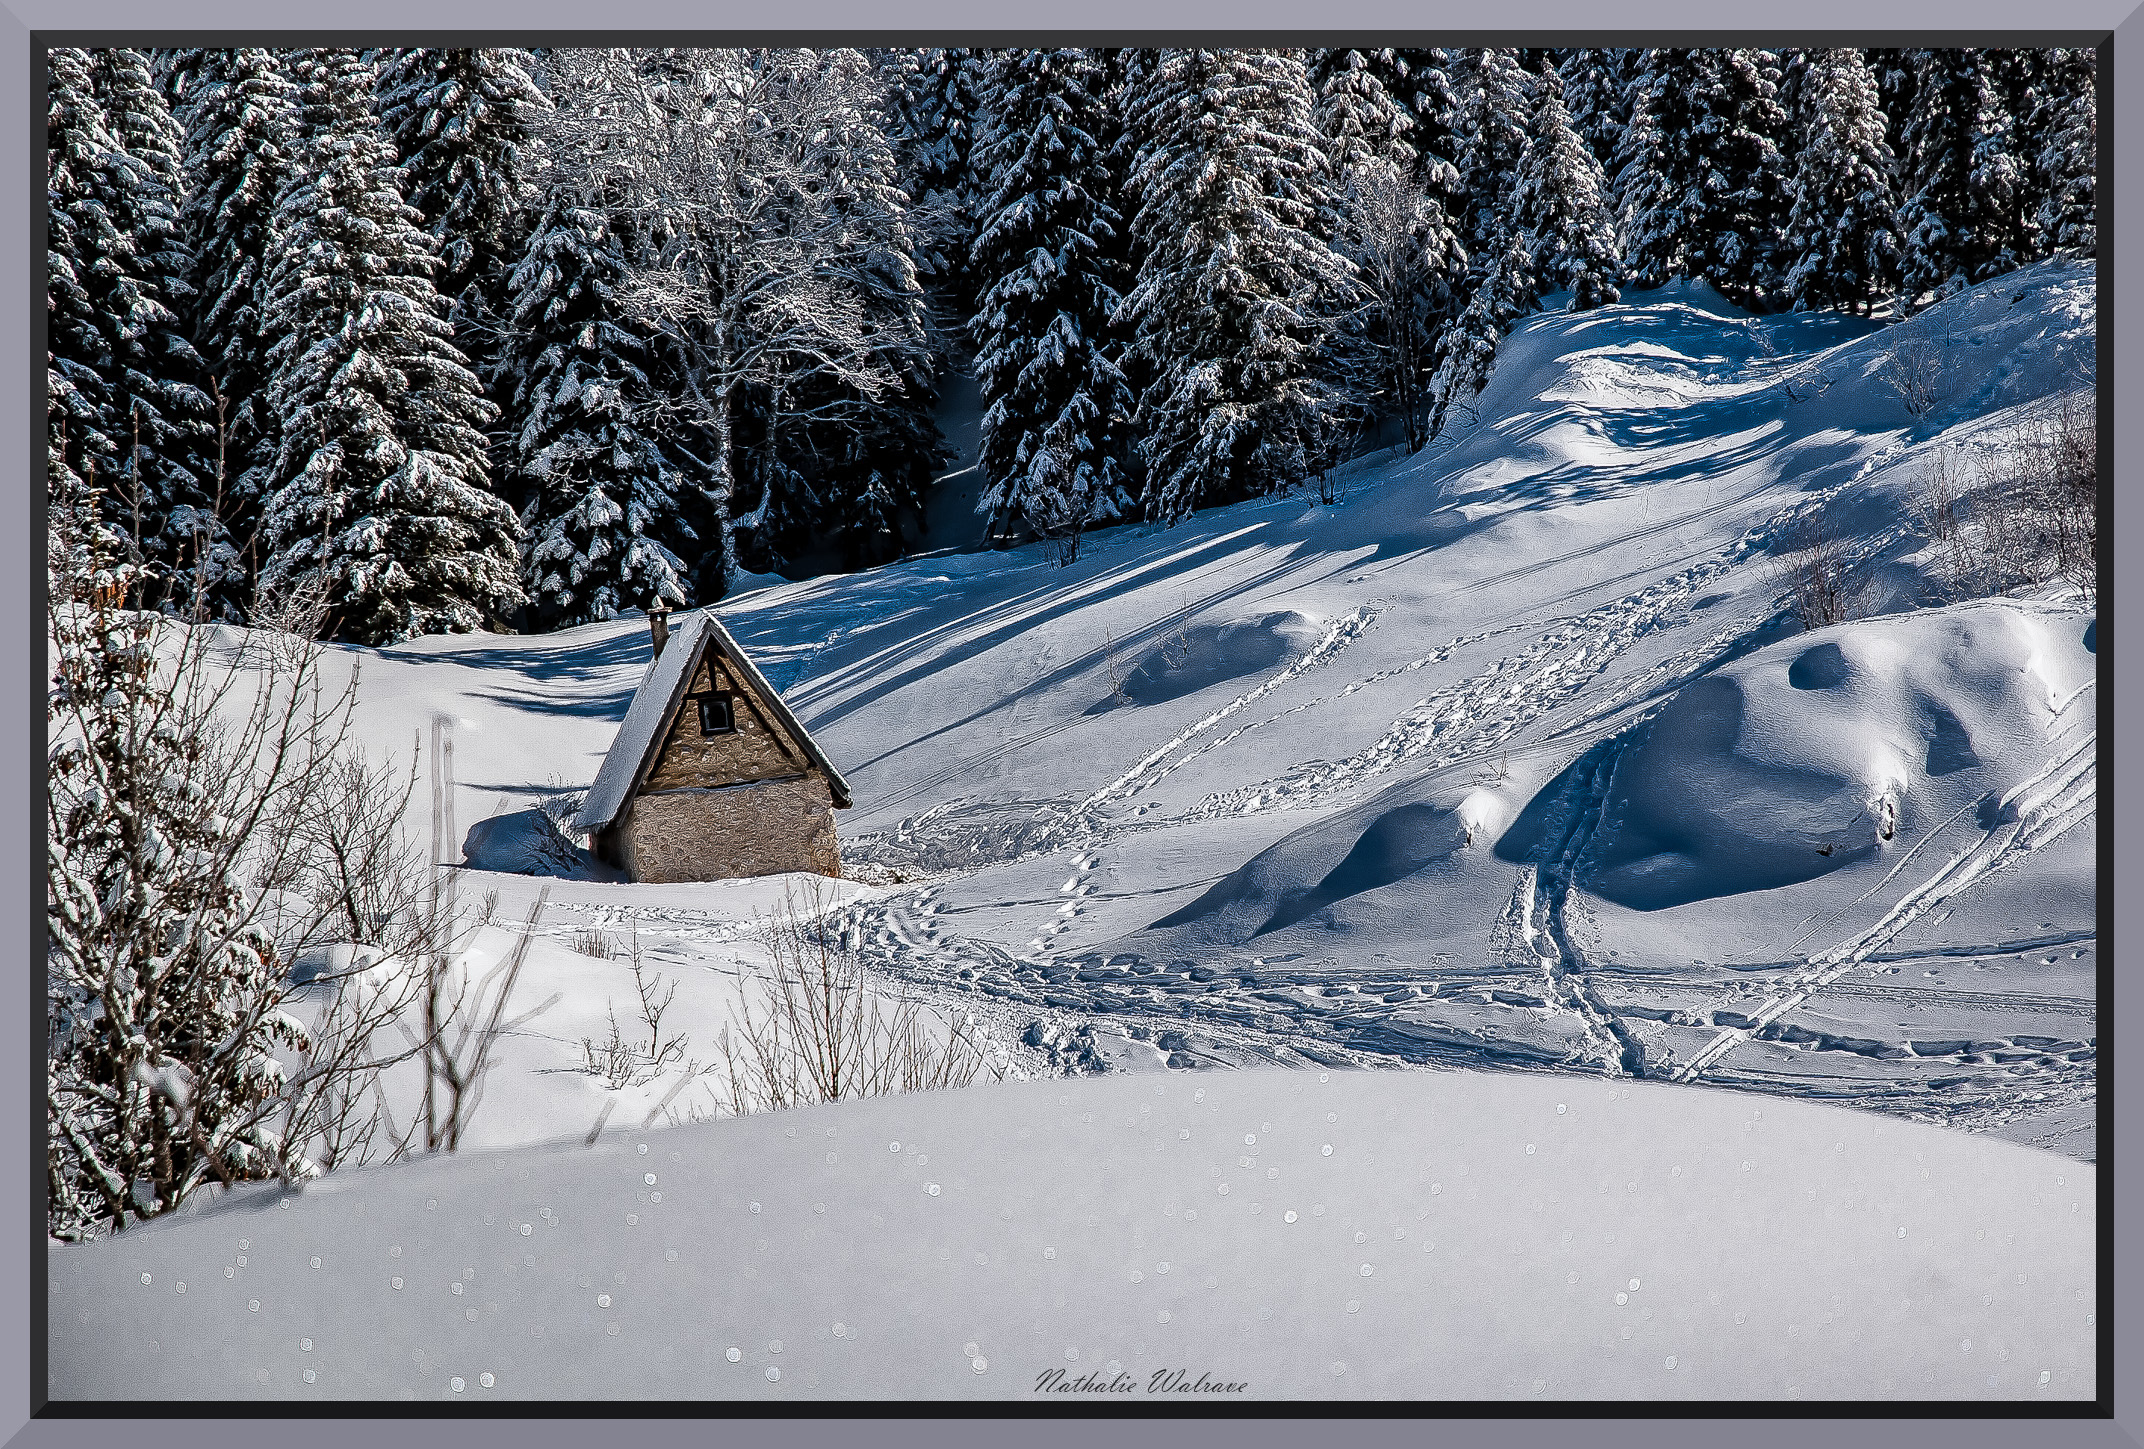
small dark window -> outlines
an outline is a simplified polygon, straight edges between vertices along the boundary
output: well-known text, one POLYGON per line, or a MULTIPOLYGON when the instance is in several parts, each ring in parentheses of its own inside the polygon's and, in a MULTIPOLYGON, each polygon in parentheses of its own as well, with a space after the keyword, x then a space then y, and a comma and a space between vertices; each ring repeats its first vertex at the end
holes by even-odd
POLYGON ((735 732, 735 727, 731 697, 725 693, 711 693, 695 696, 698 706, 701 731, 703 735, 710 735, 735 732))

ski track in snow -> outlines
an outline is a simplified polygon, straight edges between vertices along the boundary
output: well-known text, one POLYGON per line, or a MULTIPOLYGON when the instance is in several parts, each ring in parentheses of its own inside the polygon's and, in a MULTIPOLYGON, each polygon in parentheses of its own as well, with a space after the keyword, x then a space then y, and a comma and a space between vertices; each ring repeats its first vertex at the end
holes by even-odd
MULTIPOLYGON (((2076 743, 1998 799, 1974 802, 1984 808, 1991 803, 1999 821, 1901 896, 1876 922, 1849 939, 1806 958, 1802 966, 1779 979, 1772 991, 1749 1015, 1749 1025, 1725 1030, 1674 1074, 1679 1081, 1697 1080, 1733 1051, 1827 986, 1863 966, 1880 949, 1929 912, 2094 816, 2097 807, 2096 730, 2086 729, 2076 743)), ((1893 872, 1903 868, 1922 847, 1963 814, 1962 810, 1917 843, 1893 872)))
MULTIPOLYGON (((1687 602, 1757 545, 1748 536, 1731 549, 1585 614, 1551 621, 1527 649, 1421 699, 1371 746, 1339 762, 1309 762, 1278 778, 1208 797, 1190 810, 1188 818, 1211 818, 1327 804, 1340 792, 1361 790, 1403 763, 1418 760, 1424 771, 1486 754, 1513 739, 1530 723, 1574 700, 1588 684, 1641 639, 1683 618, 1687 602)), ((1491 636, 1475 635, 1456 640, 1421 658, 1349 685, 1345 694, 1448 659, 1456 648, 1491 636)))
POLYGON ((1521 943, 1537 959, 1555 997, 1583 1022, 1586 1031, 1599 1050, 1602 1069, 1611 1075, 1644 1076, 1646 1054, 1625 1023, 1603 1002, 1589 979, 1589 963, 1570 930, 1569 915, 1575 870, 1598 825, 1620 748, 1615 742, 1596 747, 1591 762, 1573 783, 1560 836, 1539 865, 1522 869, 1516 922, 1521 943))

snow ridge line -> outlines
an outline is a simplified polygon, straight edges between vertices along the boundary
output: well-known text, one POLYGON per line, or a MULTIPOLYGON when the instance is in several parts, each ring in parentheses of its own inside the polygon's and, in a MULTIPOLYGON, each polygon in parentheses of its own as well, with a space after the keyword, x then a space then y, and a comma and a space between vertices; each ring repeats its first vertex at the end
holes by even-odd
POLYGON ((2096 731, 1993 802, 1999 821, 1976 842, 1956 852, 1926 880, 1908 892, 1874 924, 1854 938, 1807 958, 1803 967, 1781 982, 1782 989, 1750 1014, 1751 1026, 1724 1030, 1676 1074, 1677 1081, 1689 1081, 1833 981, 1853 970, 1931 909, 2026 854, 2049 843, 2096 812, 2096 731))

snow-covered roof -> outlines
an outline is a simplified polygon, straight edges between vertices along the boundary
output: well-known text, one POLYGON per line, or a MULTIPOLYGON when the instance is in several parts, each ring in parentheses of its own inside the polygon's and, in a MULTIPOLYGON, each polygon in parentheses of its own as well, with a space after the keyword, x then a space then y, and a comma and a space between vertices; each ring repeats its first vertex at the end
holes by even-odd
POLYGON ((716 644, 788 733, 827 778, 836 807, 848 808, 852 800, 847 782, 731 634, 712 613, 704 610, 686 615, 644 677, 579 813, 577 829, 591 834, 609 827, 623 814, 656 755, 710 641, 716 644))

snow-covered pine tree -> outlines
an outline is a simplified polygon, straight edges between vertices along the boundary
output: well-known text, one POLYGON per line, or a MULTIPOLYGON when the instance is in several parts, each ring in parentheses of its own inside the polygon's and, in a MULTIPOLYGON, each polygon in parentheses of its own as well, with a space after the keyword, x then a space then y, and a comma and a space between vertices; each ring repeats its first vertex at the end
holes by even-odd
POLYGON ((1401 103, 1413 122, 1407 138, 1415 152, 1416 177, 1450 217, 1457 218, 1461 210, 1461 179, 1456 163, 1461 144, 1456 131, 1458 105, 1449 70, 1456 52, 1440 48, 1405 48, 1392 50, 1389 70, 1377 59, 1387 52, 1367 52, 1390 94, 1401 103))
POLYGON ((1466 411, 1488 381, 1500 339, 1517 318, 1537 308, 1537 293, 1524 233, 1515 227, 1508 232, 1502 249, 1492 258, 1469 302, 1440 338, 1440 361, 1429 385, 1430 437, 1438 437, 1458 413, 1466 411))
MULTIPOLYGON (((203 385, 206 376, 178 309, 188 306, 193 259, 179 234, 178 211, 183 189, 181 135, 142 51, 121 47, 90 51, 93 89, 115 149, 108 153, 98 197, 122 246, 91 274, 89 290, 99 309, 112 320, 107 332, 113 348, 109 372, 120 467, 103 489, 114 502, 113 522, 122 522, 154 572, 158 596, 184 599, 198 575, 201 555, 217 548, 221 530, 213 511, 213 480, 204 484, 203 472, 213 473, 213 407, 203 385)), ((225 545, 208 564, 220 578, 230 550, 225 545)))
POLYGON ((1331 374, 1348 401, 1333 413, 1333 422, 1365 427, 1396 416, 1409 453, 1426 442, 1420 393, 1439 330, 1452 311, 1451 297, 1465 270, 1467 252, 1458 239, 1459 172, 1442 154, 1418 152, 1413 138, 1427 135, 1452 152, 1453 103, 1441 52, 1343 49, 1315 52, 1310 74, 1318 99, 1316 114, 1334 170, 1334 212, 1330 225, 1335 247, 1357 265, 1364 304, 1343 320, 1331 343, 1331 374))
POLYGON ((507 303, 508 277, 525 251, 533 194, 538 122, 550 104, 530 76, 534 63, 525 51, 509 48, 413 48, 387 53, 379 77, 380 120, 402 160, 407 202, 421 213, 440 250, 434 288, 450 302, 458 349, 476 360, 488 382, 507 303))
POLYGON ((1797 308, 1850 307, 1865 313, 1896 278, 1899 256, 1890 179, 1896 164, 1888 143, 1877 85, 1858 49, 1838 48, 1810 52, 1804 81, 1788 238, 1791 263, 1785 284, 1797 308))
POLYGON ((1117 360, 1110 320, 1122 298, 1110 248, 1122 226, 1105 142, 1096 134, 1107 122, 1106 76, 1100 60, 1084 50, 1004 49, 991 53, 981 80, 982 100, 974 159, 988 186, 971 261, 982 291, 971 327, 983 407, 979 463, 986 488, 977 509, 987 515, 986 536, 1030 530, 1057 541, 1062 562, 1075 558, 1079 534, 1089 523, 1115 521, 1132 511, 1128 426, 1135 403, 1117 360))
POLYGON ((1804 117, 1807 113, 1804 96, 1813 49, 1799 47, 1783 47, 1775 51, 1777 100, 1786 117, 1786 123, 1778 138, 1782 150, 1788 158, 1788 168, 1791 173, 1795 153, 1802 143, 1804 117))
POLYGON ((426 633, 477 629, 523 601, 517 576, 519 528, 510 509, 488 490, 484 426, 497 417, 462 355, 451 346, 445 303, 432 286, 433 242, 401 194, 401 174, 374 108, 372 66, 353 49, 321 49, 305 55, 302 71, 305 147, 299 173, 278 201, 268 279, 267 322, 272 332, 270 406, 282 425, 281 448, 262 524, 269 548, 259 587, 270 594, 321 568, 326 571, 333 632, 375 645, 426 633))
POLYGON ((1428 248, 1442 252, 1445 260, 1431 274, 1418 307, 1425 359, 1443 327, 1462 309, 1466 297, 1465 280, 1472 262, 1461 232, 1468 197, 1460 168, 1459 106, 1450 71, 1459 52, 1442 48, 1411 48, 1394 51, 1392 93, 1403 98, 1414 123, 1408 135, 1415 152, 1413 177, 1439 217, 1449 239, 1440 248, 1432 238, 1428 248))
POLYGON ((2098 52, 2088 48, 2063 48, 2050 53, 2041 94, 2029 126, 2034 152, 2034 169, 2042 198, 2036 219, 2043 249, 2075 250, 2091 256, 2097 251, 2095 191, 2098 154, 2095 89, 2098 52))
POLYGON ((217 49, 198 47, 156 47, 145 52, 150 64, 153 77, 175 114, 187 104, 191 90, 206 69, 214 64, 219 53, 217 49))
POLYGON ((1417 157, 1410 137, 1416 126, 1408 98, 1406 63, 1396 50, 1329 49, 1314 52, 1308 74, 1316 100, 1314 112, 1319 131, 1326 139, 1327 156, 1338 178, 1369 159, 1385 159, 1411 173, 1417 157))
POLYGON ((972 315, 979 281, 970 270, 969 254, 977 230, 977 210, 984 184, 971 161, 983 54, 963 47, 932 47, 897 52, 888 80, 885 128, 898 160, 898 184, 908 197, 917 267, 946 340, 956 347, 963 345, 966 319, 972 315))
POLYGON ((1564 91, 1564 103, 1572 124, 1607 176, 1617 156, 1630 115, 1629 89, 1641 52, 1635 50, 1587 48, 1571 50, 1557 69, 1564 91))
POLYGON ((1501 253, 1514 227, 1514 192, 1527 142, 1530 85, 1514 47, 1466 49, 1451 74, 1457 105, 1458 166, 1466 196, 1458 229, 1478 268, 1486 269, 1501 253))
POLYGON ((1270 50, 1167 49, 1127 102, 1128 127, 1142 139, 1132 179, 1140 201, 1131 226, 1142 257, 1138 278, 1117 314, 1151 379, 1141 396, 1137 422, 1146 468, 1143 504, 1149 516, 1173 522, 1199 506, 1283 489, 1326 461, 1321 357, 1335 300, 1353 285, 1350 265, 1309 229, 1328 201, 1328 176, 1303 65, 1270 50))
POLYGON ((100 196, 108 156, 117 149, 94 93, 89 52, 60 46, 48 52, 47 194, 48 198, 48 481, 54 497, 82 494, 119 473, 118 427, 110 382, 115 319, 102 311, 92 289, 100 290, 99 273, 114 268, 125 247, 100 196))
POLYGON ((644 416, 648 402, 647 343, 622 315, 613 297, 627 270, 622 247, 601 210, 587 205, 577 181, 555 183, 521 261, 510 274, 508 348, 501 356, 504 402, 518 424, 493 451, 502 491, 524 500, 521 517, 526 539, 523 575, 534 627, 546 630, 615 617, 622 609, 685 604, 684 565, 666 541, 691 542, 678 511, 679 478, 644 416))
POLYGON ((275 201, 295 172, 298 135, 297 91, 275 53, 260 47, 198 51, 175 117, 184 128, 186 194, 179 223, 194 260, 191 276, 193 334, 221 408, 218 458, 222 476, 222 513, 232 546, 241 551, 227 588, 241 603, 260 558, 254 549, 260 506, 270 484, 280 433, 267 404, 269 338, 264 335, 265 275, 275 201))
POLYGON ((1536 99, 1513 196, 1517 226, 1526 234, 1535 283, 1545 291, 1570 290, 1572 310, 1583 310, 1618 300, 1622 264, 1613 222, 1604 197, 1605 182, 1600 165, 1574 128, 1563 104, 1561 79, 1554 70, 1546 70, 1536 79, 1536 99))
POLYGON ((1639 286, 1656 287, 1672 277, 1702 277, 1739 306, 1759 305, 1779 284, 1778 268, 1787 214, 1785 160, 1780 147, 1788 119, 1777 101, 1777 59, 1762 50, 1661 48, 1647 51, 1633 90, 1632 115, 1616 183, 1626 262, 1639 286))
POLYGON ((1864 58, 1878 86, 1880 102, 1888 123, 1888 134, 1894 138, 1900 137, 1911 114, 1915 92, 1916 66, 1914 50, 1900 47, 1873 47, 1863 49, 1864 58))
POLYGON ((2016 139, 2000 81, 1986 51, 1951 48, 1914 51, 1914 105, 1901 139, 1901 165, 1905 179, 1897 217, 1905 254, 1901 290, 1909 306, 1932 294, 1940 296, 2017 267, 2031 256, 2030 238, 2020 234, 2019 207, 2025 192, 2025 169, 2014 149, 2016 139))

